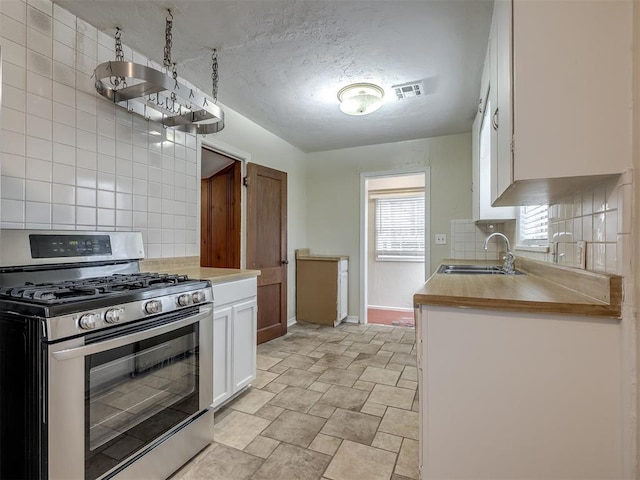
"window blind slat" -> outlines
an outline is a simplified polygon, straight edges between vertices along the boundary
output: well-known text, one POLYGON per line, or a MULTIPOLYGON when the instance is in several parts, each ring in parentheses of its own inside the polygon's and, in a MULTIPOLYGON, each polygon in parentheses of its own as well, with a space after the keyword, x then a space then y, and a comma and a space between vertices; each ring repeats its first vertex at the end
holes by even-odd
POLYGON ((376 256, 406 257, 424 257, 425 244, 424 237, 425 232, 424 225, 424 196, 414 196, 412 197, 402 197, 380 198, 376 199, 375 226, 376 236, 375 240, 376 256))
POLYGON ((521 206, 520 217, 520 241, 524 243, 546 243, 548 240, 548 205, 521 206))

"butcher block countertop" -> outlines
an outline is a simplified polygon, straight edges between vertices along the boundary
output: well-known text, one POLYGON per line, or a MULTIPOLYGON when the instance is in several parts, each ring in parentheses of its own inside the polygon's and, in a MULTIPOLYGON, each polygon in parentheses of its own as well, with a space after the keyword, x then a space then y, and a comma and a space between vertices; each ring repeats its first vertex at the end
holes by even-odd
MULTIPOLYGON (((414 294, 414 305, 434 305, 538 313, 553 313, 607 317, 621 317, 622 276, 603 274, 524 259, 516 259, 516 268, 528 275, 497 275, 433 274, 421 289, 414 294)), ((443 264, 460 264, 479 265, 500 263, 468 260, 444 260, 443 264)))
POLYGON ((141 260, 140 265, 141 271, 155 272, 187 275, 189 278, 210 280, 212 284, 222 283, 256 277, 261 274, 260 270, 218 268, 202 267, 199 266, 199 257, 176 257, 168 259, 161 259, 141 260))
POLYGON ((295 252, 297 260, 320 261, 324 261, 335 262, 343 260, 347 260, 350 258, 345 255, 335 255, 315 254, 311 254, 309 249, 297 249, 295 252))

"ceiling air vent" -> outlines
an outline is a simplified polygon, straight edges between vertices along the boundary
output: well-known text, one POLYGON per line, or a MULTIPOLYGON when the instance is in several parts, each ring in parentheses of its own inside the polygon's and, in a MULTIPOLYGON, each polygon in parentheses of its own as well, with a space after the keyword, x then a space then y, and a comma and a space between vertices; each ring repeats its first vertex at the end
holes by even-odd
POLYGON ((419 97, 425 95, 424 88, 424 84, 422 80, 392 86, 398 100, 406 99, 414 97, 419 97))

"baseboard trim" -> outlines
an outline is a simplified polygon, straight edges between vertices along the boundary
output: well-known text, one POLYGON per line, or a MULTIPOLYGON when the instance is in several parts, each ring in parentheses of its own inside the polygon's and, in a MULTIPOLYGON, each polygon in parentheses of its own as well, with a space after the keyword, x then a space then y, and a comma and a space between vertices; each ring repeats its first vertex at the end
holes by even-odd
POLYGON ((359 318, 360 317, 354 316, 347 316, 345 320, 344 319, 344 323, 353 323, 358 324, 360 323, 359 318))
POLYGON ((413 308, 401 307, 392 307, 384 306, 370 305, 366 308, 374 310, 387 310, 405 312, 413 312, 413 308))
POLYGON ((289 327, 297 323, 297 319, 295 315, 294 317, 289 318, 287 321, 287 326, 289 327))

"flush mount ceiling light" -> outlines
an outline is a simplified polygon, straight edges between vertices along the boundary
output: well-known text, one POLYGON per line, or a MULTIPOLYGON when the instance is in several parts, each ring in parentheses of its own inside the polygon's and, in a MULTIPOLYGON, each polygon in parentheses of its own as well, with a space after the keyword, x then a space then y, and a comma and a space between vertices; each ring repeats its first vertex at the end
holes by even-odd
POLYGON ((109 61, 98 65, 94 71, 96 91, 106 99, 125 108, 130 112, 143 116, 147 120, 154 120, 174 129, 195 134, 206 134, 218 132, 224 128, 224 112, 217 106, 218 72, 217 51, 213 49, 212 60, 212 96, 207 95, 194 88, 181 83, 178 78, 176 63, 171 62, 172 30, 173 17, 169 9, 169 15, 166 19, 163 71, 136 63, 124 61, 121 39, 121 30, 117 29, 115 37, 115 61, 109 61))
POLYGON ((368 83, 356 83, 345 87, 340 90, 337 95, 340 102, 340 109, 344 114, 360 116, 372 113, 379 109, 382 105, 382 99, 384 95, 384 90, 380 87, 374 84, 368 83))

